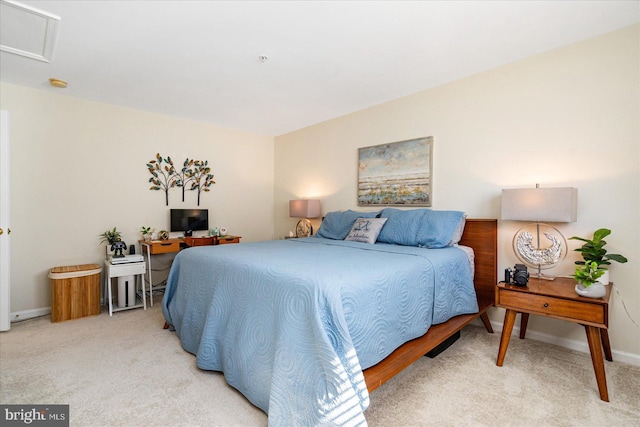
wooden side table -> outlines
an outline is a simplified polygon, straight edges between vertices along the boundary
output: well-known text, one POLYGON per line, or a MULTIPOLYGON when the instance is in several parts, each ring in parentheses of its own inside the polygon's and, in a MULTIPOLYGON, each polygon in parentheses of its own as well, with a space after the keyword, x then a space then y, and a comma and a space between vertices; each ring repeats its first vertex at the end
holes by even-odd
POLYGON ((606 295, 602 298, 587 298, 578 296, 574 289, 576 280, 567 278, 557 278, 552 281, 533 278, 526 287, 511 285, 503 283, 498 284, 495 291, 495 305, 506 309, 505 317, 497 361, 497 366, 502 366, 506 354, 517 313, 522 313, 520 338, 524 338, 529 314, 533 314, 581 324, 585 327, 588 342, 601 400, 609 402, 603 358, 603 347, 607 361, 613 361, 608 333, 608 306, 612 284, 608 285, 606 295))

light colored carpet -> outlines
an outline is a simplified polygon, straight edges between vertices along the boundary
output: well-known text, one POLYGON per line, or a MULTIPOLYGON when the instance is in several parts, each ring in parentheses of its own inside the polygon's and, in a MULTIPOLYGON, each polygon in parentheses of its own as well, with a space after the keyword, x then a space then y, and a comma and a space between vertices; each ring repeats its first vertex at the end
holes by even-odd
MULTIPOLYGON (((152 309, 118 312, 111 319, 107 314, 59 323, 51 323, 49 316, 13 324, 11 331, 0 333, 0 403, 70 404, 70 426, 267 426, 267 416, 225 383, 222 374, 199 370, 195 365, 195 357, 183 351, 175 334, 162 329, 163 320, 160 307, 156 304, 152 309)), ((640 367, 616 362, 605 362, 610 403, 600 401, 589 355, 536 341, 512 339, 503 368, 495 365, 500 335, 486 333, 483 328, 471 325, 463 329, 461 339, 435 359, 423 358, 371 394, 371 404, 365 415, 371 426, 640 426, 640 367)))

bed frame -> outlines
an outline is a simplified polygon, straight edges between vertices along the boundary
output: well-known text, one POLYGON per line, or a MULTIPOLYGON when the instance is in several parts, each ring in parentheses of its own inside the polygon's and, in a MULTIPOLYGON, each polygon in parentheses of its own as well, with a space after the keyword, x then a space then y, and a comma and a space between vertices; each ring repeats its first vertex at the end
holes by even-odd
POLYGON ((479 313, 457 316, 444 323, 431 326, 426 334, 402 345, 376 365, 364 370, 365 381, 370 392, 374 390, 411 364, 442 343, 472 321, 479 317, 489 333, 494 333, 487 314, 488 309, 494 305, 494 294, 497 281, 497 219, 467 219, 463 235, 460 244, 474 248, 475 257, 475 272, 474 283, 478 301, 479 313))
MULTIPOLYGON (((494 333, 487 314, 487 310, 494 305, 494 294, 497 281, 497 219, 467 219, 463 235, 460 244, 474 248, 475 258, 475 272, 474 283, 478 301, 479 311, 473 314, 456 316, 444 323, 431 326, 426 334, 406 343, 399 347, 379 363, 363 371, 368 390, 371 392, 445 341, 476 318, 480 318, 489 333, 494 333)), ((170 326, 165 321, 164 330, 170 326)))

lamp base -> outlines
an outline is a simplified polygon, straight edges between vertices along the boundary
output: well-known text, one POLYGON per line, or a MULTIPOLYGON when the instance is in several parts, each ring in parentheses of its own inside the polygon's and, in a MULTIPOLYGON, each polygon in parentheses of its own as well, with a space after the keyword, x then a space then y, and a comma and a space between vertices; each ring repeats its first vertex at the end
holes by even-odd
POLYGON ((513 249, 518 259, 524 264, 534 270, 530 272, 530 277, 539 279, 552 281, 556 279, 554 275, 544 275, 541 271, 550 269, 556 266, 566 257, 567 249, 567 245, 566 240, 560 231, 555 228, 543 223, 534 223, 523 226, 514 236, 513 241, 513 249), (542 244, 541 237, 545 238, 546 247, 542 244))
POLYGON ((303 237, 308 237, 313 234, 313 230, 311 224, 311 223, 308 219, 304 218, 300 219, 296 226, 296 237, 300 238, 303 237))

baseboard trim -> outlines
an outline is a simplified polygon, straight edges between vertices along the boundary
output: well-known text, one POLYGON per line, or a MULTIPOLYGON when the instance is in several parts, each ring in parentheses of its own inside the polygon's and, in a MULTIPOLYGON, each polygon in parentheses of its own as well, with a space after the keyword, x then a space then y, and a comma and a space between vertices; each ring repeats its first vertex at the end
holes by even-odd
POLYGON ((51 306, 42 308, 13 312, 10 315, 10 319, 11 323, 13 323, 22 321, 47 315, 51 314, 51 306))
MULTIPOLYGON (((548 334, 528 329, 526 333, 526 338, 555 345, 589 354, 590 352, 586 338, 584 342, 563 338, 548 334)), ((640 366, 640 355, 612 349, 613 360, 637 366, 640 366)), ((492 326, 495 332, 502 332, 503 323, 499 322, 491 321, 492 326)), ((512 336, 519 336, 520 327, 516 324, 513 328, 512 336)), ((484 327, 480 321, 474 319, 474 324, 484 327)), ((496 357, 497 355, 497 348, 496 350, 496 357)))
MULTIPOLYGON (((35 309, 20 311, 10 313, 10 322, 13 323, 18 322, 51 314, 51 307, 44 307, 35 309)), ((101 297, 100 302, 100 306, 103 307, 104 300, 101 297)))

